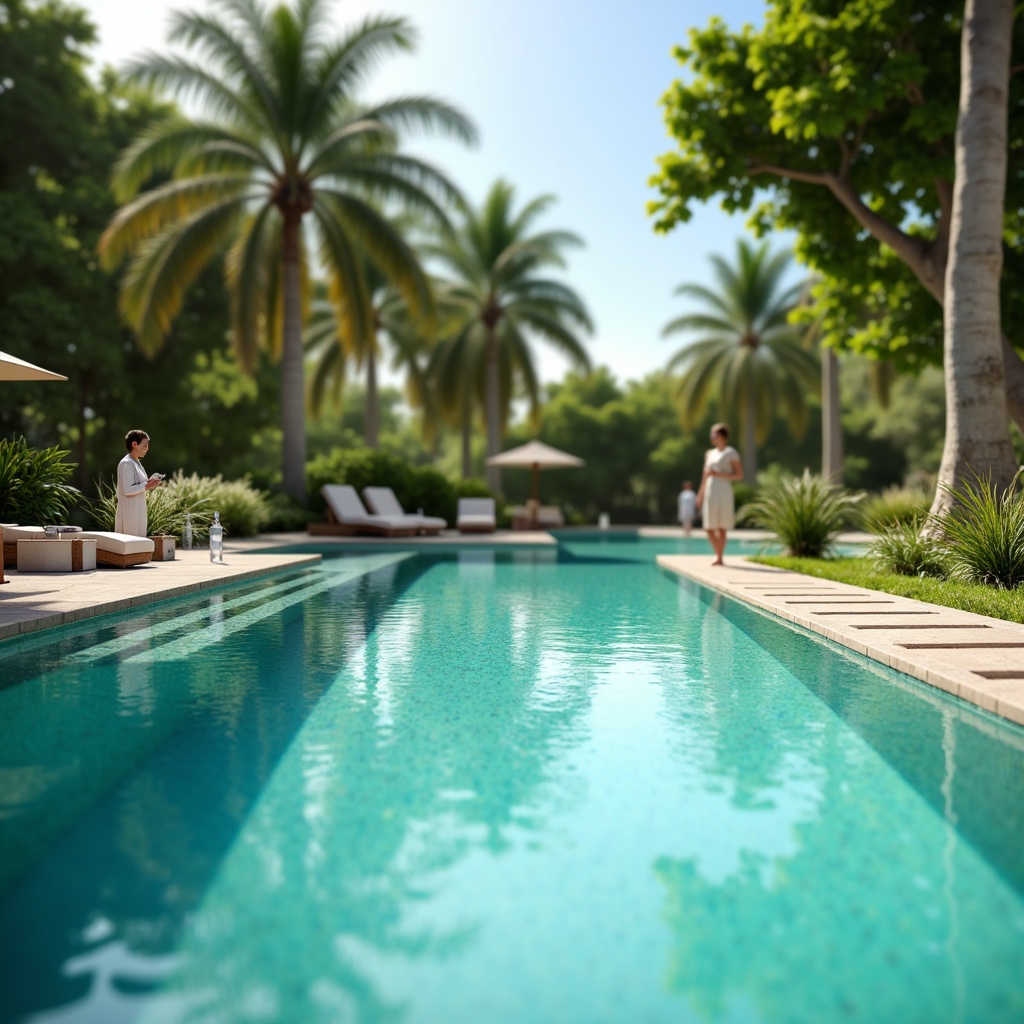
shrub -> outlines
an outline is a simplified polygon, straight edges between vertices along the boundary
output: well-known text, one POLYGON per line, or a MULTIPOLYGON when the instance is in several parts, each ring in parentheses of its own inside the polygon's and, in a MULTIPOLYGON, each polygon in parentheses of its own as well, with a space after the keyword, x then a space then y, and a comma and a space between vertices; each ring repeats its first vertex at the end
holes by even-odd
POLYGON ((49 525, 64 519, 69 509, 77 503, 81 496, 78 489, 66 483, 76 465, 63 461, 69 452, 56 447, 37 450, 30 448, 24 438, 0 439, 0 521, 24 525, 49 525))
POLYGON ((863 496, 851 494, 820 476, 812 475, 806 470, 801 477, 785 477, 765 480, 759 490, 758 497, 744 508, 741 518, 774 533, 790 555, 796 557, 821 557, 830 552, 836 536, 842 531, 847 516, 863 496))
POLYGON ((265 530, 269 532, 305 532, 309 523, 316 518, 314 514, 287 494, 272 494, 267 500, 268 519, 264 526, 265 530))
MULTIPOLYGON (((247 481, 225 481, 220 477, 186 476, 180 470, 162 486, 147 493, 147 526, 149 534, 171 534, 180 540, 186 512, 191 514, 194 538, 198 543, 205 540, 215 512, 219 512, 226 536, 251 536, 257 533, 269 519, 269 509, 266 497, 247 481)), ((98 529, 114 530, 116 511, 116 482, 97 484, 99 497, 93 504, 93 517, 98 529)))
POLYGON ((949 511, 932 521, 933 527, 942 534, 949 553, 949 573, 951 578, 967 582, 984 583, 1012 590, 1024 583, 1024 496, 1018 486, 1020 476, 1019 472, 1012 484, 1001 493, 991 484, 991 480, 979 477, 955 489, 940 486, 954 497, 955 503, 949 511))
POLYGON ((893 486, 879 493, 866 498, 861 508, 862 523, 869 532, 882 534, 895 525, 917 524, 918 530, 926 515, 931 503, 928 493, 918 488, 893 486))
POLYGON ((937 539, 922 532, 923 516, 908 522, 895 521, 886 528, 880 531, 868 550, 868 555, 877 569, 887 572, 910 576, 924 575, 943 579, 948 571, 946 550, 937 539))

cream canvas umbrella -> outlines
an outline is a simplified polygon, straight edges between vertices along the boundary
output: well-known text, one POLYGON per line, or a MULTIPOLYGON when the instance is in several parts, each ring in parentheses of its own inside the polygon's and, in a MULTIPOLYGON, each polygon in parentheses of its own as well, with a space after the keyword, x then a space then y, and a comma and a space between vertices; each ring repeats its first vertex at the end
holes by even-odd
POLYGON ((48 381, 55 380, 66 381, 67 377, 42 368, 6 353, 0 351, 0 381, 48 381))
MULTIPOLYGON (((6 353, 0 351, 0 381, 46 381, 55 380, 66 381, 67 377, 42 368, 6 353)), ((3 572, 3 559, 0 555, 0 584, 7 582, 3 572)))
POLYGON ((586 464, 584 460, 535 440, 524 445, 485 459, 487 465, 506 468, 532 468, 532 511, 531 518, 536 519, 536 511, 539 504, 539 473, 541 469, 581 467, 586 464))

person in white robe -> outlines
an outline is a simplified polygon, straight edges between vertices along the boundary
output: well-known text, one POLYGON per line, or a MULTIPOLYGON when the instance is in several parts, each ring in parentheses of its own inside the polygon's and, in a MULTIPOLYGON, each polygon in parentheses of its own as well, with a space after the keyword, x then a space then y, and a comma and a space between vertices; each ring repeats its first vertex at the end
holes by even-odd
POLYGON ((122 534, 147 537, 147 508, 146 495, 148 491, 161 485, 162 479, 156 476, 148 477, 140 461, 149 451, 150 437, 142 430, 130 430, 124 440, 129 453, 119 463, 117 475, 117 502, 115 522, 115 531, 122 534))

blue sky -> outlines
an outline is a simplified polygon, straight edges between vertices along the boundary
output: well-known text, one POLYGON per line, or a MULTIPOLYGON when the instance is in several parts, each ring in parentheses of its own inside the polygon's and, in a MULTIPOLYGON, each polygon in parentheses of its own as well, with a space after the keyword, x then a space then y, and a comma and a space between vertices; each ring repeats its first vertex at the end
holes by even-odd
MULTIPOLYGON (((436 94, 458 105, 474 118, 482 132, 482 143, 471 151, 446 140, 414 139, 408 148, 439 163, 476 202, 499 175, 514 183, 522 199, 550 192, 558 197, 546 224, 576 231, 586 240, 586 248, 572 253, 565 277, 585 299, 597 324, 590 347, 594 364, 608 364, 621 378, 638 377, 663 366, 682 340, 662 341, 661 326, 685 308, 672 289, 683 281, 709 282, 708 254, 730 254, 744 229, 743 218, 729 217, 714 205, 699 209, 692 221, 666 237, 656 236, 645 210, 655 158, 670 147, 657 101, 681 70, 669 53, 673 44, 685 41, 688 29, 718 15, 734 27, 763 20, 761 0, 634 0, 518 0, 513 4, 488 0, 337 0, 334 8, 340 26, 372 11, 406 15, 418 28, 421 42, 416 55, 388 60, 370 82, 367 99, 408 92, 436 94)), ((102 34, 97 58, 117 66, 142 48, 163 46, 167 12, 182 6, 203 7, 205 0, 83 0, 102 34)), ((560 378, 566 365, 537 345, 543 377, 560 378)))

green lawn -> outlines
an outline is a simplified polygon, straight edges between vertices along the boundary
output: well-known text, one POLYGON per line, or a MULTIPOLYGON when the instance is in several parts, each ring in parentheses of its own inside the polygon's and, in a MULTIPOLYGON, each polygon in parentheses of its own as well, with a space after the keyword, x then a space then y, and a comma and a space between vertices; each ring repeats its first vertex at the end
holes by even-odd
POLYGON ((1010 591, 979 584, 966 584, 928 578, 911 577, 877 571, 866 558, 813 559, 778 556, 759 556, 751 560, 764 564, 940 605, 978 613, 1024 624, 1024 588, 1010 591))

